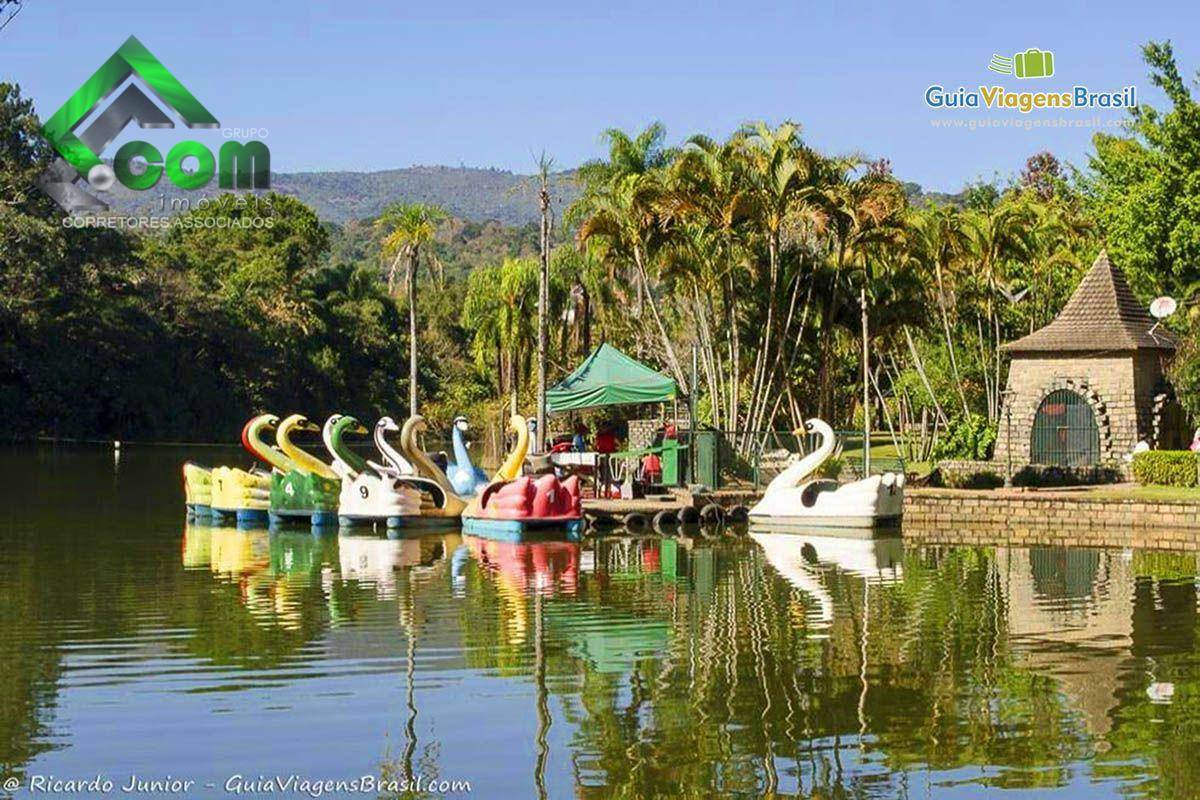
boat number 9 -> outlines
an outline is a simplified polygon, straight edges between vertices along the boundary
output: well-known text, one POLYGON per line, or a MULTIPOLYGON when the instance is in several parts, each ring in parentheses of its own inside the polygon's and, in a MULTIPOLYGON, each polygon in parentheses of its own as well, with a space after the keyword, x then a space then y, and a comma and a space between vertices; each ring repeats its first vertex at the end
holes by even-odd
POLYGON ((364 499, 368 498, 369 494, 369 488, 363 484, 359 489, 360 496, 364 499))

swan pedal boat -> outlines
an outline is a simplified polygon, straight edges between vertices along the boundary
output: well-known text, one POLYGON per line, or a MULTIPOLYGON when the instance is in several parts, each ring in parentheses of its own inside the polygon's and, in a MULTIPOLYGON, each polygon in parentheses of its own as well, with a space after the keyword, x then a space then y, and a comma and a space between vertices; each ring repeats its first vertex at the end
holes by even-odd
POLYGON ((462 513, 464 533, 507 539, 524 536, 530 531, 550 529, 565 530, 568 536, 578 535, 583 527, 581 490, 578 477, 574 475, 561 483, 555 475, 544 475, 536 478, 520 474, 529 447, 529 428, 524 416, 512 415, 509 428, 517 435, 516 445, 490 483, 477 498, 472 499, 462 513))
MULTIPOLYGON (((264 524, 267 520, 267 510, 269 499, 270 473, 257 466, 248 470, 222 466, 212 470, 212 492, 211 515, 214 521, 221 522, 232 516, 238 525, 247 526, 264 524)), ((243 428, 241 436, 242 445, 249 453, 268 466, 282 460, 284 456, 263 440, 262 435, 273 430, 279 419, 272 414, 261 414, 250 419, 243 428)))
POLYGON ((185 494, 185 503, 188 515, 197 518, 207 517, 211 515, 212 496, 212 469, 202 466, 187 460, 183 465, 182 470, 185 494))
POLYGON ((299 431, 320 432, 318 427, 301 414, 293 414, 280 423, 276 431, 276 444, 288 460, 287 469, 276 464, 271 476, 268 511, 270 522, 277 525, 292 522, 309 522, 312 527, 332 526, 337 523, 340 486, 340 480, 331 467, 292 442, 291 436, 299 431))
POLYGON ((833 480, 811 477, 834 453, 837 442, 834 432, 823 420, 812 418, 805 422, 805 431, 820 435, 821 443, 817 449, 790 466, 773 479, 767 487, 763 497, 749 512, 749 518, 756 530, 785 532, 817 526, 836 529, 858 529, 868 533, 875 528, 898 525, 902 518, 905 477, 903 473, 890 472, 843 484, 833 480))
POLYGON ((385 416, 378 421, 373 432, 373 440, 383 459, 383 464, 362 458, 351 450, 343 438, 349 433, 366 434, 367 429, 352 416, 333 415, 323 427, 323 440, 333 459, 332 468, 341 478, 338 509, 339 526, 346 528, 362 525, 373 526, 383 522, 389 529, 409 524, 421 517, 426 492, 433 494, 442 493, 442 488, 435 482, 418 476, 414 467, 386 440, 386 433, 401 430, 392 418, 385 416))

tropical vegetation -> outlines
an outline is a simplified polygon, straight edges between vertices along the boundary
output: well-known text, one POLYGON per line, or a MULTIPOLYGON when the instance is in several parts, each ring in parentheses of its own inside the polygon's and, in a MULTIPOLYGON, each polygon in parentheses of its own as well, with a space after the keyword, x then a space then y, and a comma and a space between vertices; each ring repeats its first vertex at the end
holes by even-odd
MULTIPOLYGON (((998 417, 1007 364, 1000 346, 1050 321, 1102 245, 1126 271, 1141 298, 1173 294, 1188 311, 1167 322, 1186 334, 1198 322, 1190 301, 1200 285, 1200 240, 1192 213, 1200 202, 1200 111, 1167 43, 1143 48, 1152 79, 1170 100, 1168 109, 1138 108, 1125 135, 1098 134, 1088 164, 1073 169, 1048 153, 1036 153, 1012 180, 971 185, 962 194, 932 202, 898 179, 886 159, 821 152, 806 141, 799 123, 749 123, 724 138, 698 134, 674 142, 657 122, 638 132, 609 130, 606 156, 578 167, 569 194, 550 175, 545 157, 527 188, 532 213, 544 222, 519 228, 453 218, 436 205, 391 202, 378 217, 333 224, 288 195, 223 196, 178 218, 167 232, 63 227, 60 212, 34 188, 51 157, 32 105, 13 84, 0 85, 0 405, 14 435, 138 438, 227 438, 252 408, 304 408, 314 415, 339 410, 369 416, 417 409, 443 423, 459 412, 497 423, 514 408, 533 412, 539 364, 552 384, 602 339, 660 368, 696 397, 699 421, 730 431, 743 453, 754 446, 756 431, 793 428, 814 413, 843 428, 869 421, 911 459, 979 453, 998 417), (539 255, 545 262, 545 303, 539 302, 539 255), (862 392, 863 347, 872 354, 862 392), (269 218, 270 226, 231 223, 269 218)), ((1189 337, 1174 372, 1188 411, 1200 413, 1200 363, 1189 337)))

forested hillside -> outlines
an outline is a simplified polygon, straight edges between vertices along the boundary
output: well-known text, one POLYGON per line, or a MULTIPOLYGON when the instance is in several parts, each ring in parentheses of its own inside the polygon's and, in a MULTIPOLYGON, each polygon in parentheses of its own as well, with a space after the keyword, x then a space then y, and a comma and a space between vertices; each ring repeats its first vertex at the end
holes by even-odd
MULTIPOLYGON (((537 215, 532 176, 493 169, 433 166, 418 166, 374 172, 272 172, 272 191, 294 197, 316 212, 321 220, 339 223, 377 217, 389 203, 400 201, 434 204, 446 209, 452 216, 473 221, 496 221, 506 225, 519 226, 535 222, 537 215)), ((201 197, 213 197, 220 193, 215 184, 205 190, 183 191, 164 180, 152 192, 133 192, 117 184, 104 198, 116 210, 131 212, 158 209, 165 202, 167 213, 172 212, 172 200, 195 204, 201 197)), ((570 172, 551 175, 551 185, 557 205, 565 208, 580 195, 570 172)))

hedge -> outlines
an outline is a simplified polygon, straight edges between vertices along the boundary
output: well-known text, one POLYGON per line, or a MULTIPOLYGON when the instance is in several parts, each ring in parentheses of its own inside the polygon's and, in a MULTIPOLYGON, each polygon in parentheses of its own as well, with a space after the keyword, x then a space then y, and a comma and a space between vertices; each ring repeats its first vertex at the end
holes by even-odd
POLYGON ((1132 465, 1132 472, 1138 483, 1145 485, 1162 485, 1186 487, 1194 487, 1198 485, 1198 469, 1200 465, 1197 454, 1190 451, 1145 451, 1134 454, 1132 465))

